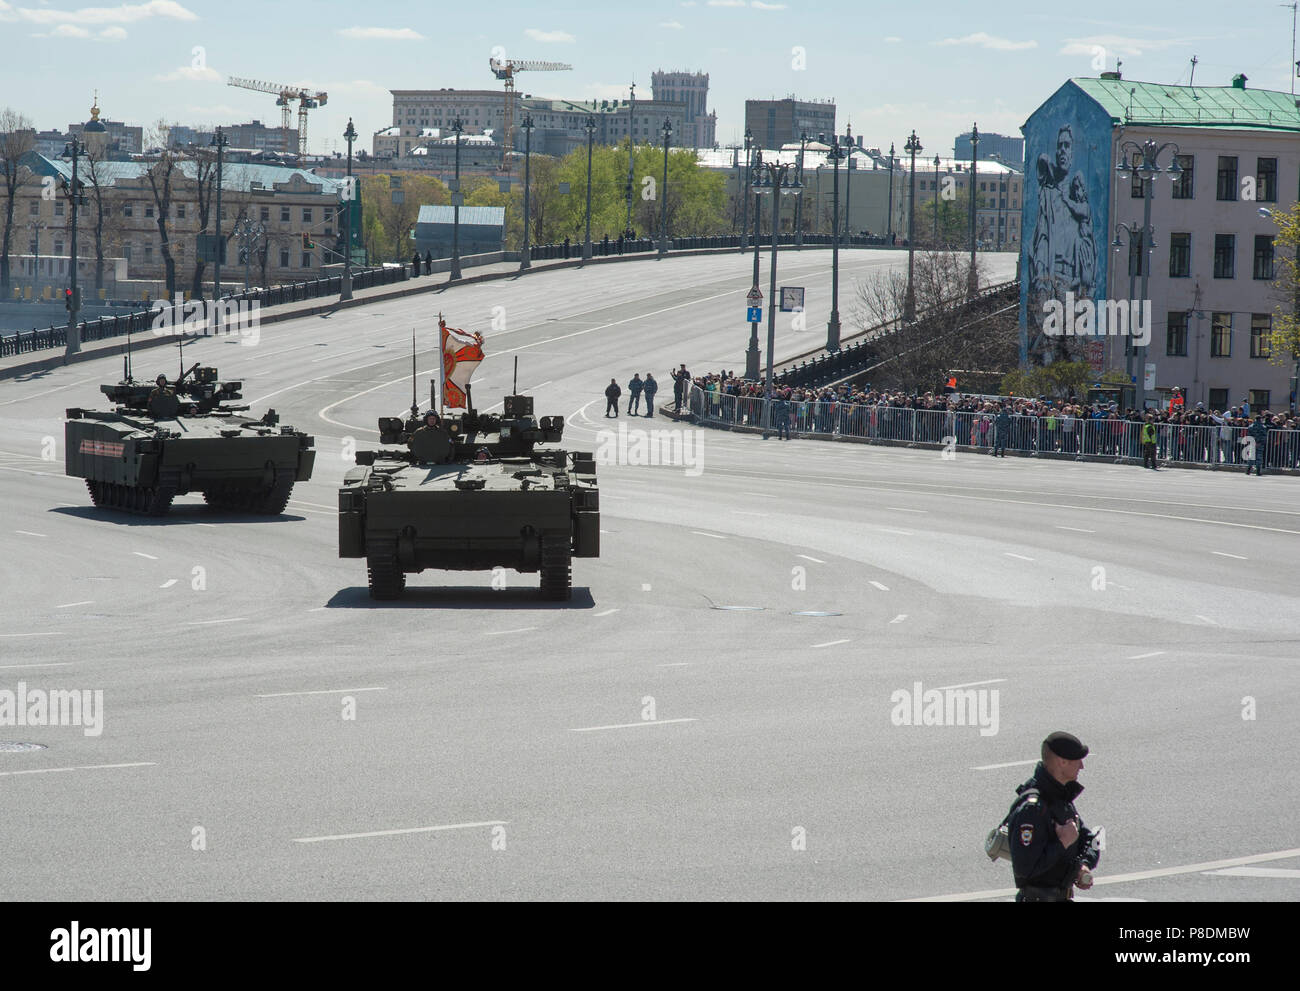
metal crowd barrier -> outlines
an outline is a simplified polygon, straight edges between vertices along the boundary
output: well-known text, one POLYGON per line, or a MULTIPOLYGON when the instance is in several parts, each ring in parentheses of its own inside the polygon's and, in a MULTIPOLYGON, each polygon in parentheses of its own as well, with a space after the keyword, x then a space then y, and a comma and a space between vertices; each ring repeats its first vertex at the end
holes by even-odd
MULTIPOLYGON (((791 434, 853 437, 868 440, 940 446, 954 442, 959 447, 991 452, 1000 443, 1008 452, 1141 462, 1143 455, 1140 440, 1141 423, 1122 420, 1013 415, 1000 440, 993 413, 812 401, 789 401, 783 414, 774 400, 771 425, 763 422, 764 397, 721 394, 694 386, 689 398, 690 410, 700 422, 777 429, 775 417, 785 414, 791 434)), ((1158 462, 1217 465, 1245 465, 1249 446, 1246 428, 1158 423, 1156 451, 1158 462)), ((1300 430, 1269 430, 1265 448, 1265 468, 1300 469, 1300 430)))

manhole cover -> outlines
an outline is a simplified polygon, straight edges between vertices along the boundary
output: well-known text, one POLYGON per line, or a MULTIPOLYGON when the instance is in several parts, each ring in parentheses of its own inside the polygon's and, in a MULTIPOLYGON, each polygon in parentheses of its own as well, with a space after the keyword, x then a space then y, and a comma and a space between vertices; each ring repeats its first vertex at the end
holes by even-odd
POLYGON ((712 609, 723 611, 763 611, 765 607, 729 605, 723 605, 719 606, 715 605, 712 609))
POLYGON ((810 617, 832 617, 841 616, 843 613, 824 611, 799 611, 791 613, 792 615, 810 617))
POLYGON ((15 742, 0 742, 0 753, 16 753, 27 752, 48 749, 43 745, 33 743, 15 742))

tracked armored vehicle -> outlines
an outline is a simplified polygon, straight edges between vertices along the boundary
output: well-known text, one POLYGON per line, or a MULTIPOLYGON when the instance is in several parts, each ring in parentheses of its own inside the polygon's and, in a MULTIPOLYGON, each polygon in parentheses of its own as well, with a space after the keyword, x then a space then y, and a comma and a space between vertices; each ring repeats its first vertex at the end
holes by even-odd
POLYGON ((127 379, 115 385, 101 385, 101 390, 115 405, 110 412, 68 408, 65 429, 65 474, 84 478, 94 506, 157 516, 166 514, 175 496, 200 491, 209 505, 218 510, 273 515, 284 511, 295 482, 311 478, 315 455, 313 437, 280 424, 274 409, 258 420, 239 415, 250 407, 232 403, 241 398, 241 382, 219 382, 216 369, 195 364, 167 389, 127 379))
POLYGON ((501 567, 524 573, 540 573, 541 595, 559 601, 571 598, 571 559, 599 557, 599 500, 594 455, 553 449, 535 449, 535 445, 561 442, 564 422, 561 417, 534 418, 532 396, 506 396, 502 415, 468 412, 445 416, 435 425, 420 426, 419 419, 380 418, 381 444, 402 444, 401 448, 356 453, 358 467, 349 470, 339 494, 339 557, 367 559, 370 597, 383 600, 400 598, 408 575, 428 569, 489 570, 501 567))

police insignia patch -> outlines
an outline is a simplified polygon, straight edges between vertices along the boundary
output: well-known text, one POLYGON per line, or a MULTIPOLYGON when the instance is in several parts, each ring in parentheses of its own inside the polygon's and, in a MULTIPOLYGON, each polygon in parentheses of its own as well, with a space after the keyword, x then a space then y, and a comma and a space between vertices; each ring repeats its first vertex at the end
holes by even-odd
POLYGON ((1023 846, 1027 846, 1031 845, 1033 836, 1033 825, 1022 826, 1020 833, 1020 839, 1023 846))

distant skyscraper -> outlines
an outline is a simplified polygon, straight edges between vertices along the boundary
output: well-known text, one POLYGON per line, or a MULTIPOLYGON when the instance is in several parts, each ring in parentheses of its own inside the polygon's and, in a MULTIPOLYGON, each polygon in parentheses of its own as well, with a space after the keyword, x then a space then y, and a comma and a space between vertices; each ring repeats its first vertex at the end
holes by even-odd
MULTIPOLYGON (((978 147, 979 159, 990 160, 995 153, 1003 163, 1018 168, 1023 168, 1024 160, 1024 138, 1008 136, 981 132, 978 147)), ((957 137, 954 146, 954 158, 968 161, 971 156, 971 144, 972 132, 965 132, 957 137)))
POLYGON ((712 148, 716 142, 716 113, 707 112, 709 77, 708 73, 666 72, 661 70, 652 73, 652 95, 654 100, 686 105, 685 119, 687 132, 675 143, 685 147, 712 148))
POLYGON ((815 140, 820 133, 829 136, 837 134, 835 123, 836 108, 833 101, 799 101, 792 96, 781 100, 747 100, 745 104, 746 127, 751 131, 759 147, 771 149, 799 141, 802 133, 815 140))

